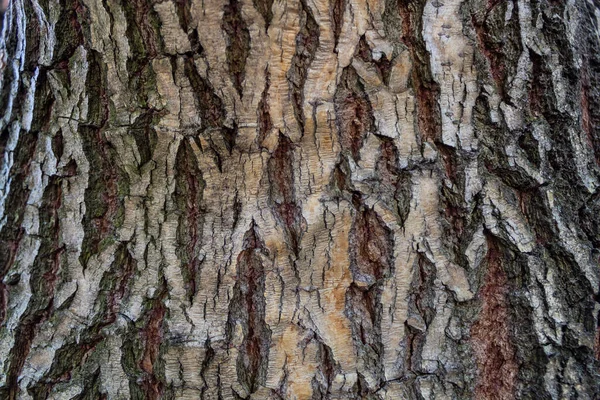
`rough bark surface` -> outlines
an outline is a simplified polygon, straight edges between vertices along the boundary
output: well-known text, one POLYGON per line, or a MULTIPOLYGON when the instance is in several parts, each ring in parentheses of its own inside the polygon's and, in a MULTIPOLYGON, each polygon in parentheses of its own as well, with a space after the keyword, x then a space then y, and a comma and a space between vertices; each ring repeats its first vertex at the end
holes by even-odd
POLYGON ((600 9, 589 0, 12 0, 0 4, 0 191, 0 399, 600 399, 600 9))

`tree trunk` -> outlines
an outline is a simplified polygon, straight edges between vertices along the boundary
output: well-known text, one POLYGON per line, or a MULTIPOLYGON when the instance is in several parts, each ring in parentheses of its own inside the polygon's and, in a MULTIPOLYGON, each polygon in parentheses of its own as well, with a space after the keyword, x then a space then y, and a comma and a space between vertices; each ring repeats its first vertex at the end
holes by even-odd
POLYGON ((600 267, 600 11, 591 0, 13 0, 1 2, 0 85, 0 399, 597 399, 600 395, 600 267))

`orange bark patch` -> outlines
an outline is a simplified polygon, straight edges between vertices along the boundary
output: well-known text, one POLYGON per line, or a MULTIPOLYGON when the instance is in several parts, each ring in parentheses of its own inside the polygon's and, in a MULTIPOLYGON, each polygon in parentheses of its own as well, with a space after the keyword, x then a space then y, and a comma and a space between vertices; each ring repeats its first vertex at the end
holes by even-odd
POLYGON ((515 398, 515 387, 518 371, 518 366, 513 345, 510 339, 510 329, 508 322, 510 318, 507 294, 509 289, 506 275, 502 267, 502 259, 496 242, 488 237, 487 272, 486 280, 480 292, 482 307, 479 320, 471 327, 471 338, 479 373, 478 383, 476 387, 475 398, 480 399, 494 399, 503 400, 515 398))
POLYGON ((166 313, 166 308, 163 303, 167 293, 166 288, 166 282, 164 282, 161 292, 153 302, 154 303, 149 313, 148 320, 145 328, 142 332, 142 336, 145 338, 145 347, 143 356, 140 362, 140 367, 147 374, 143 377, 141 385, 146 395, 146 398, 152 400, 161 398, 163 391, 163 385, 156 374, 155 365, 158 360, 160 351, 160 347, 163 337, 163 323, 166 313))

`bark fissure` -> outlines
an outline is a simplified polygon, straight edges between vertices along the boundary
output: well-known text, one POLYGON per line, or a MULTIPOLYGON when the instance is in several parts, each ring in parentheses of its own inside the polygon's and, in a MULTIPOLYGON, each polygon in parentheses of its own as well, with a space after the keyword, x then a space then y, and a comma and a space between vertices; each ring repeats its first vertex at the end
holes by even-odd
POLYGON ((229 4, 224 7, 223 22, 223 29, 227 34, 229 38, 226 54, 230 73, 233 79, 234 85, 240 97, 244 94, 242 85, 244 81, 245 73, 245 67, 249 52, 250 42, 250 34, 241 13, 241 5, 239 0, 230 0, 229 4))
POLYGON ((289 82, 294 113, 303 131, 305 126, 304 103, 304 90, 308 69, 315 57, 315 54, 319 46, 319 27, 315 20, 311 9, 307 6, 305 0, 300 0, 300 30, 295 39, 295 45, 296 49, 292 59, 290 68, 286 75, 288 82, 289 82))
POLYGON ((229 307, 228 330, 229 342, 242 340, 239 344, 237 362, 238 380, 249 394, 254 393, 260 385, 264 384, 268 365, 268 351, 270 343, 271 332, 265 321, 265 303, 264 294, 265 286, 264 277, 265 269, 262 259, 265 255, 264 245, 257 235, 256 228, 253 224, 244 236, 244 249, 237 258, 237 281, 233 289, 233 296, 229 307), (236 338, 238 329, 243 330, 243 338, 236 338))

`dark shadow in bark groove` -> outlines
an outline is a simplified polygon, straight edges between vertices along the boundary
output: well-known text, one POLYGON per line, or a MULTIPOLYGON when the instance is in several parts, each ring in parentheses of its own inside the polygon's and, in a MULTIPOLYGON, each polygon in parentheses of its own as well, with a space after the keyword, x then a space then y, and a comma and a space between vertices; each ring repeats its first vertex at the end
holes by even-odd
POLYGON ((144 344, 138 364, 142 372, 140 387, 144 393, 146 399, 153 400, 161 399, 165 389, 164 362, 161 355, 168 346, 164 342, 165 319, 168 315, 168 310, 165 305, 165 301, 168 296, 168 286, 164 276, 161 280, 161 284, 154 298, 148 300, 146 309, 144 315, 140 333, 144 344))
POLYGON ((203 191, 206 186, 194 152, 188 140, 185 139, 180 143, 175 162, 175 190, 173 194, 173 198, 179 217, 177 233, 177 245, 176 254, 181 262, 183 280, 188 300, 192 303, 197 291, 197 277, 202 261, 199 257, 202 244, 202 238, 204 223, 203 191))
POLYGON ((217 159, 220 171, 222 166, 222 159, 228 152, 230 155, 234 147, 238 131, 235 120, 231 126, 225 126, 226 111, 222 100, 215 92, 211 84, 198 73, 193 57, 185 56, 184 65, 184 73, 190 81, 196 100, 196 106, 199 111, 201 124, 199 132, 205 132, 210 137, 209 141, 217 159), (217 133, 221 135, 218 140, 212 136, 217 133))
POLYGON ((151 160, 157 141, 157 135, 154 127, 156 123, 155 117, 156 111, 154 110, 149 110, 138 116, 129 129, 129 133, 134 137, 140 156, 140 167, 144 165, 151 160))
POLYGON ((336 48, 338 44, 342 28, 343 22, 343 18, 347 3, 347 0, 333 0, 331 8, 331 19, 333 27, 334 35, 334 48, 336 48))
POLYGON ((271 331, 265 321, 266 304, 264 295, 265 289, 265 269, 262 259, 268 255, 264 244, 258 235, 256 226, 253 221, 250 229, 245 233, 243 251, 237 256, 237 277, 229 307, 229 313, 227 325, 227 340, 230 344, 235 338, 236 326, 240 325, 243 332, 243 338, 239 347, 239 353, 237 361, 237 372, 238 380, 248 393, 252 393, 265 383, 268 363, 268 356, 271 337, 271 331))
MULTIPOLYGON (((7 281, 5 279, 15 261, 21 240, 24 237, 25 231, 22 225, 25 207, 31 191, 27 185, 14 185, 7 196, 5 210, 6 222, 0 231, 0 324, 4 322, 7 310, 6 309, 11 288, 11 281, 15 280, 14 278, 7 281)), ((18 142, 14 156, 13 172, 11 178, 17 182, 24 182, 29 173, 32 160, 40 134, 37 132, 31 132, 26 135, 21 135, 18 142)))
POLYGON ((433 78, 430 66, 430 58, 422 34, 422 16, 426 1, 420 0, 410 2, 402 0, 397 0, 397 5, 390 10, 398 10, 401 17, 402 34, 401 39, 408 48, 410 52, 413 63, 411 81, 416 92, 418 123, 419 130, 424 140, 435 142, 441 138, 441 111, 438 103, 440 88, 433 78))
POLYGON ((329 398, 329 391, 337 369, 331 348, 322 341, 322 340, 316 333, 309 339, 307 344, 311 341, 316 341, 318 345, 317 357, 321 360, 315 375, 311 381, 311 385, 313 390, 313 394, 312 399, 315 400, 329 398))
POLYGON ((164 361, 161 356, 170 343, 164 338, 165 328, 164 322, 168 315, 168 311, 164 303, 168 296, 167 282, 162 279, 153 298, 144 300, 142 316, 134 322, 121 314, 128 322, 127 330, 124 334, 121 359, 121 364, 129 379, 129 387, 131 399, 146 399, 153 400, 174 398, 173 388, 167 385, 164 373, 164 361))
POLYGON ((242 16, 241 3, 237 0, 230 0, 229 4, 225 5, 224 9, 222 29, 227 33, 228 43, 226 50, 226 54, 229 72, 232 77, 234 86, 241 98, 243 94, 243 89, 242 85, 245 77, 245 71, 246 63, 250 50, 250 34, 248 30, 247 25, 242 16))
POLYGON ((296 37, 296 51, 292 59, 290 68, 286 75, 290 86, 290 91, 292 95, 292 104, 296 118, 300 126, 303 134, 305 117, 303 109, 304 99, 304 87, 307 77, 309 67, 313 60, 319 44, 319 27, 310 9, 305 0, 301 0, 300 21, 300 30, 296 37))
MULTIPOLYGON (((349 240, 351 245, 350 258, 350 269, 354 280, 346 293, 345 313, 350 322, 353 334, 354 344, 359 357, 364 363, 364 368, 358 371, 363 375, 369 374, 372 378, 379 382, 378 387, 386 381, 382 362, 383 350, 383 340, 381 330, 381 322, 383 307, 381 303, 381 296, 384 281, 393 271, 393 234, 384 224, 374 210, 365 207, 361 205, 355 213, 354 220, 350 233, 349 240)), ((360 386, 360 395, 372 394, 366 384, 360 386)))
POLYGON ((211 363, 214 359, 216 353, 212 346, 210 335, 206 340, 204 344, 205 354, 202 364, 200 374, 202 380, 204 385, 201 391, 201 399, 205 399, 205 394, 208 389, 208 383, 206 378, 207 372, 211 363))
POLYGON ((463 12, 463 26, 473 25, 473 35, 478 47, 481 56, 476 56, 476 61, 480 60, 481 67, 476 70, 483 72, 488 70, 490 74, 482 74, 486 80, 491 76, 500 97, 510 104, 511 100, 507 92, 509 88, 509 77, 515 76, 518 60, 522 52, 522 41, 519 23, 519 11, 516 3, 509 20, 505 21, 508 2, 500 1, 476 2, 464 6, 472 8, 463 12))
POLYGON ((405 324, 406 339, 401 343, 405 346, 406 352, 406 356, 404 360, 405 374, 417 373, 415 374, 428 373, 422 364, 422 350, 427 338, 427 327, 429 327, 436 315, 435 292, 436 267, 421 252, 417 256, 416 268, 409 297, 408 309, 409 317, 405 324))
POLYGON ((258 105, 257 116, 258 129, 257 142, 258 146, 261 147, 264 140, 271 130, 272 128, 272 122, 270 114, 269 95, 270 82, 268 68, 265 71, 265 87, 262 93, 260 101, 258 105))
POLYGON ((508 279, 503 267, 503 258, 499 243, 489 234, 487 238, 488 250, 486 262, 487 269, 484 280, 483 286, 479 292, 482 304, 482 309, 477 321, 470 328, 471 340, 478 364, 479 376, 475 392, 478 397, 494 399, 514 398, 519 368, 511 333, 509 304, 508 293, 510 289, 508 279))
POLYGON ((389 208, 393 210, 397 213, 399 226, 404 227, 405 222, 408 217, 412 195, 412 184, 410 171, 398 169, 398 150, 394 143, 393 139, 382 136, 378 136, 380 143, 380 156, 376 165, 376 169, 379 185, 373 185, 378 197, 385 201, 389 208))
POLYGON ((280 133, 278 146, 271 157, 268 162, 268 172, 270 184, 270 201, 277 219, 283 224, 287 235, 289 244, 294 254, 298 255, 302 235, 305 229, 306 222, 302 214, 301 208, 296 202, 296 196, 294 192, 294 147, 290 139, 280 133))
MULTIPOLYGON (((115 322, 122 301, 128 294, 130 280, 135 271, 136 263, 127 248, 127 243, 121 243, 116 250, 114 259, 110 267, 104 274, 100 283, 100 292, 95 304, 98 312, 92 320, 91 324, 82 331, 77 342, 69 342, 65 344, 57 351, 50 369, 38 382, 35 386, 28 388, 28 392, 36 398, 45 398, 51 393, 54 386, 58 384, 69 380, 74 371, 83 372, 85 360, 105 338, 101 329, 115 322)), ((64 310, 70 306, 66 301, 57 311, 64 310)))
POLYGON ((382 54, 380 58, 377 60, 373 58, 372 51, 367 42, 366 36, 364 34, 360 39, 354 55, 356 57, 368 64, 371 64, 377 72, 383 83, 387 86, 389 83, 389 79, 391 71, 392 65, 386 54, 382 54))
POLYGON ((201 77, 196 68, 193 57, 185 57, 184 69, 184 73, 189 79, 195 95, 200 113, 201 123, 201 129, 218 128, 222 127, 225 119, 225 110, 221 98, 216 94, 208 81, 201 77))
POLYGON ((336 118, 342 151, 348 151, 356 161, 360 158, 359 153, 367 133, 372 132, 375 125, 374 118, 370 102, 356 71, 350 66, 345 68, 335 94, 334 101, 336 118))
POLYGON ((49 318, 54 309, 54 292, 57 281, 62 255, 66 248, 59 246, 60 241, 59 232, 60 228, 59 211, 62 201, 62 183, 60 177, 52 176, 44 192, 40 209, 40 232, 41 244, 33 264, 29 281, 32 295, 27 306, 21 317, 15 333, 15 340, 9 355, 9 366, 6 376, 6 385, 0 391, 0 398, 15 399, 19 397, 19 377, 24 366, 31 349, 31 345, 38 331, 38 327, 49 318))
POLYGON ((102 62, 102 56, 97 52, 90 50, 88 54, 89 69, 86 83, 89 91, 90 104, 88 117, 95 125, 80 125, 79 130, 84 152, 90 165, 88 186, 84 195, 86 207, 83 223, 85 233, 80 258, 82 264, 85 268, 90 257, 101 252, 107 246, 115 241, 115 231, 122 224, 124 217, 124 199, 129 191, 129 179, 127 174, 119 167, 118 156, 112 145, 107 139, 102 127, 108 123, 109 115, 109 101, 106 89, 106 72, 102 62))
POLYGON ((272 20, 273 15, 272 11, 272 7, 274 0, 253 0, 254 6, 263 17, 265 22, 265 31, 268 31, 268 29, 272 20))

